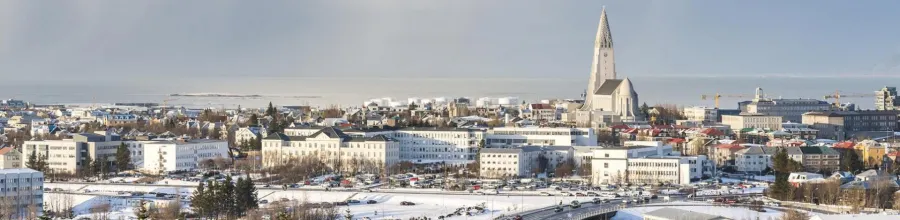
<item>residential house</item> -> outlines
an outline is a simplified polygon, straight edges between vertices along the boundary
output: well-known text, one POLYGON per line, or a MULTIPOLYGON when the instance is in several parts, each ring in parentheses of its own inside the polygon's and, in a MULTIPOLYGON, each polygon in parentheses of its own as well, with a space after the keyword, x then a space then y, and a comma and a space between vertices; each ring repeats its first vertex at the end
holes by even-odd
POLYGON ((735 152, 735 159, 736 171, 759 174, 763 174, 767 167, 771 169, 774 165, 772 158, 777 152, 778 149, 773 147, 751 146, 735 152))
POLYGON ((10 169, 19 168, 23 167, 22 156, 21 152, 17 149, 7 146, 3 146, 5 147, 0 148, 0 169, 10 169))

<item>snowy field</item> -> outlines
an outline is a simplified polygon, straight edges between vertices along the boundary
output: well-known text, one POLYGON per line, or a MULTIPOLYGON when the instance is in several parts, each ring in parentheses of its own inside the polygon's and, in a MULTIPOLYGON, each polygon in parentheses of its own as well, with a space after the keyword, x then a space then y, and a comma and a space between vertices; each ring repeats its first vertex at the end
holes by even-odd
MULTIPOLYGON (((766 209, 766 212, 759 212, 751 210, 747 208, 740 207, 718 206, 702 206, 705 205, 709 205, 709 203, 695 202, 670 202, 657 205, 673 205, 668 208, 673 208, 702 213, 721 216, 733 219, 758 219, 762 220, 773 219, 780 219, 782 213, 776 210, 766 209)), ((654 206, 652 207, 641 207, 624 209, 619 211, 612 219, 615 220, 642 220, 644 213, 650 212, 667 207, 660 206, 654 206)))
MULTIPOLYGON (((259 199, 271 202, 285 200, 305 201, 312 203, 345 201, 351 199, 361 201, 361 204, 353 204, 339 207, 339 209, 350 209, 353 214, 359 218, 368 217, 372 219, 385 219, 417 217, 426 216, 434 218, 454 212, 459 208, 471 207, 483 204, 488 211, 475 216, 451 218, 449 219, 487 219, 501 215, 550 206, 561 202, 569 203, 577 197, 494 195, 460 194, 445 195, 441 194, 416 194, 417 191, 440 191, 438 190, 422 190, 406 189, 390 190, 394 193, 337 191, 313 191, 285 190, 269 188, 258 188, 259 199), (416 206, 403 206, 399 204, 404 201, 413 202, 416 206), (369 200, 374 200, 378 204, 364 204, 369 200)), ((186 186, 157 186, 136 184, 132 185, 94 185, 78 183, 45 183, 46 188, 60 189, 71 192, 88 193, 92 195, 71 195, 77 215, 89 217, 89 209, 100 203, 110 204, 116 213, 110 215, 124 217, 133 216, 132 210, 133 204, 138 197, 134 199, 127 199, 115 197, 120 192, 158 192, 172 194, 179 190, 181 195, 189 196, 196 187, 186 186)), ((172 184, 197 185, 191 182, 168 182, 172 184)), ((151 195, 144 195, 143 199, 157 199, 151 195)), ((48 195, 64 195, 60 193, 48 193, 48 195)), ((577 199, 585 201, 591 199, 582 197, 577 199)))

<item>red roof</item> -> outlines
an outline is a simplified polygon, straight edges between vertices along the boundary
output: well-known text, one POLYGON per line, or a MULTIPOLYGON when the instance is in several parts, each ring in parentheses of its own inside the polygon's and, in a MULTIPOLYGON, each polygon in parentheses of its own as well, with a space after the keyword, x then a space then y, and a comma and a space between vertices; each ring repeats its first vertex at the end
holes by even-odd
POLYGON ((548 104, 531 104, 531 108, 534 109, 552 109, 552 107, 548 104))
POLYGON ((0 148, 0 155, 4 155, 9 152, 14 148, 10 147, 2 147, 4 148, 0 148))
POLYGON ((627 133, 635 133, 639 130, 635 128, 631 128, 633 129, 629 129, 623 132, 627 133))
POLYGON ((674 139, 670 139, 669 142, 672 143, 679 144, 685 142, 685 139, 679 138, 672 138, 674 139))
POLYGON ((894 157, 900 156, 900 151, 893 151, 895 152, 891 152, 887 154, 887 156, 894 157))
POLYGON ((716 129, 711 128, 707 128, 699 132, 708 136, 723 136, 724 134, 724 133, 716 129))
POLYGON ((842 142, 836 143, 831 147, 834 148, 840 148, 851 149, 853 148, 855 144, 853 142, 847 141, 846 142, 842 142))

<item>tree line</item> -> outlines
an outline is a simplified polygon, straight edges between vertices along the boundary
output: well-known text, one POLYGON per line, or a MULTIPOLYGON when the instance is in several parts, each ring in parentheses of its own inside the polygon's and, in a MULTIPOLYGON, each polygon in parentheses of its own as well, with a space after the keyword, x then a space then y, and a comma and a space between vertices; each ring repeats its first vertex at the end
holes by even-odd
POLYGON ((227 176, 223 182, 209 181, 206 183, 201 182, 191 196, 191 206, 195 213, 201 217, 210 218, 219 218, 234 219, 244 216, 248 210, 258 209, 257 192, 250 177, 245 178, 238 178, 237 183, 233 182, 232 176, 227 176))

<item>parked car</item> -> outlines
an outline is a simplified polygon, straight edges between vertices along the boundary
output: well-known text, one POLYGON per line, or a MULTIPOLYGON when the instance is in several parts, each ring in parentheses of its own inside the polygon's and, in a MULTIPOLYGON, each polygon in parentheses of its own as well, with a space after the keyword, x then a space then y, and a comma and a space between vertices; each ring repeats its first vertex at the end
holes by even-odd
POLYGON ((416 203, 406 201, 402 201, 401 204, 403 206, 414 206, 415 204, 416 203))
POLYGON ((540 195, 545 196, 552 196, 554 195, 548 192, 540 192, 540 195))
POLYGON ((574 209, 579 208, 581 207, 581 203, 576 200, 573 200, 570 206, 574 209))
POLYGON ((268 204, 268 200, 262 199, 264 200, 259 200, 259 204, 268 204))
POLYGON ((599 196, 597 193, 593 192, 587 192, 586 195, 589 196, 599 196))
POLYGON ((347 200, 346 203, 351 204, 357 204, 362 203, 358 200, 347 200))
POLYGON ((377 201, 373 200, 369 200, 368 199, 367 204, 377 204, 377 201))
POLYGON ((578 196, 587 196, 587 194, 580 192, 576 192, 575 195, 578 196))
POLYGON ((336 206, 346 206, 350 204, 347 202, 334 202, 333 204, 336 206))
POLYGON ((559 206, 558 206, 554 208, 554 212, 559 212, 563 211, 563 208, 559 206))

